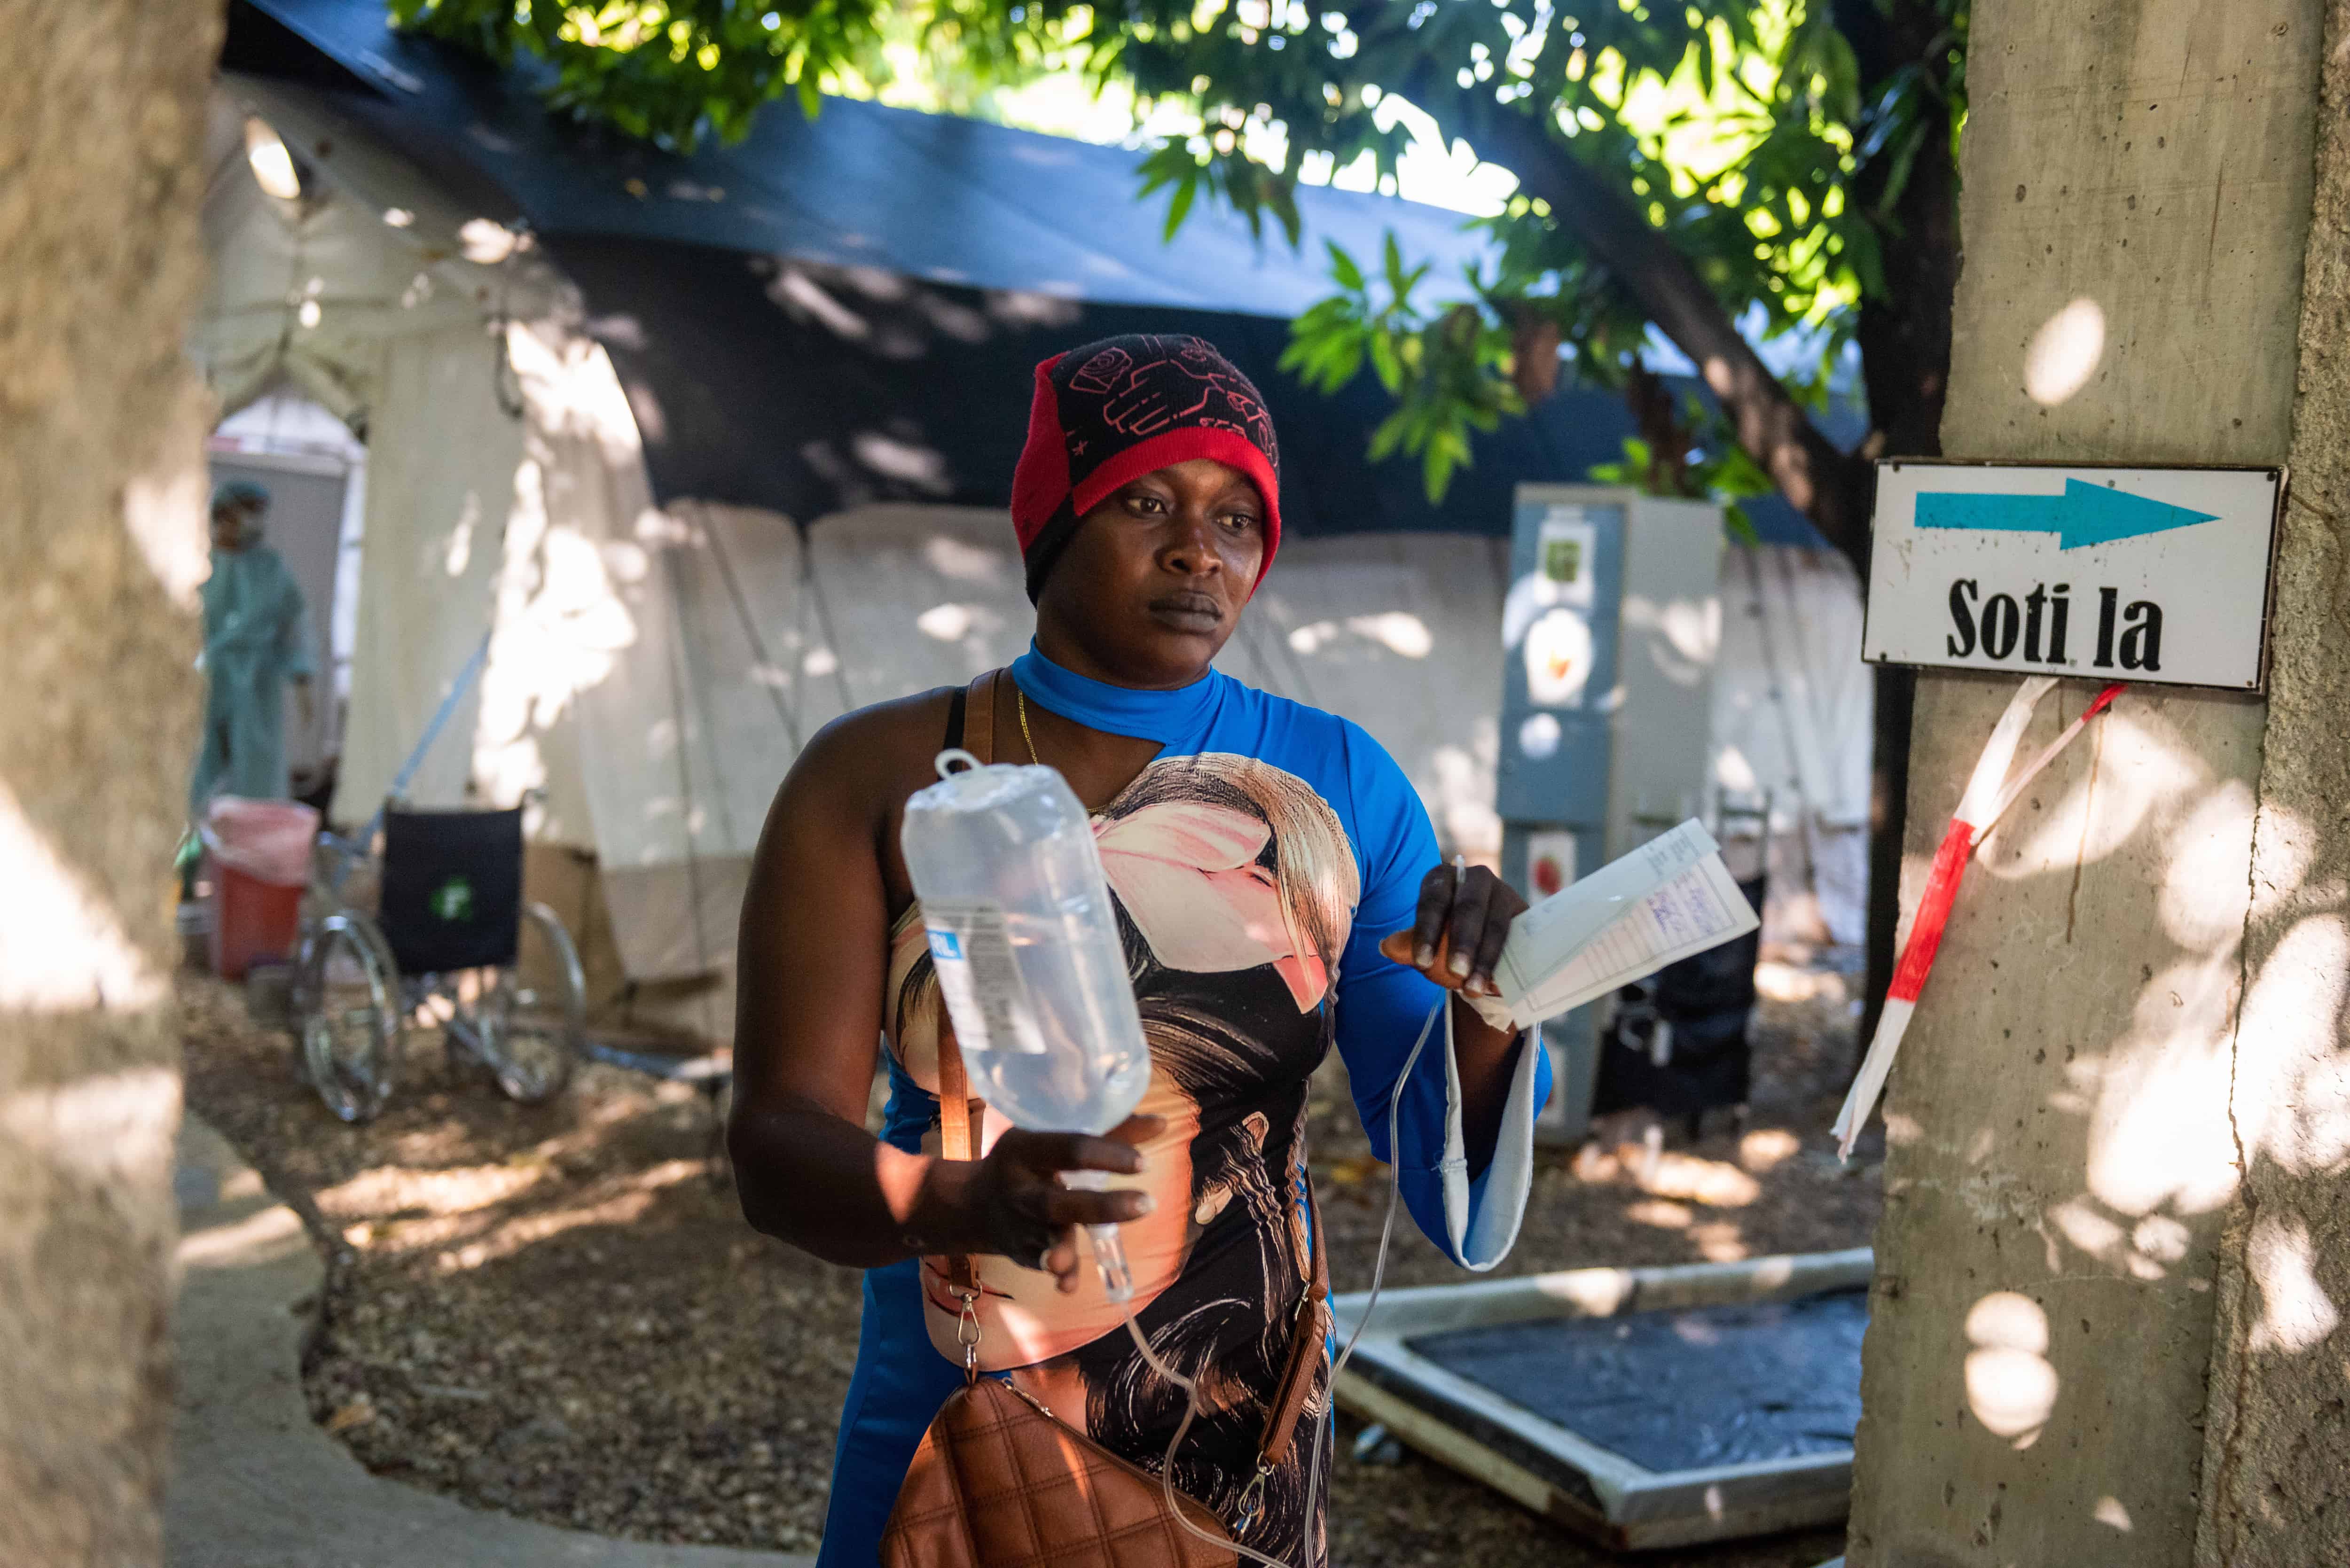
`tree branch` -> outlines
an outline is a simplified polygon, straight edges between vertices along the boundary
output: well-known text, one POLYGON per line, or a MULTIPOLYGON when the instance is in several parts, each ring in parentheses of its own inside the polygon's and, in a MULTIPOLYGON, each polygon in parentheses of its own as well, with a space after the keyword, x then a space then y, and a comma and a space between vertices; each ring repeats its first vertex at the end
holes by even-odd
POLYGON ((1558 143, 1534 115, 1498 109, 1482 117, 1481 151, 1518 174, 1523 193, 1544 201, 1560 221, 1570 224, 1654 325, 1692 360, 1731 419, 1742 445, 1835 546, 1858 563, 1865 558, 1868 535, 1866 463, 1844 455, 1819 431, 1736 328, 1735 324, 1683 256, 1628 202, 1558 143))

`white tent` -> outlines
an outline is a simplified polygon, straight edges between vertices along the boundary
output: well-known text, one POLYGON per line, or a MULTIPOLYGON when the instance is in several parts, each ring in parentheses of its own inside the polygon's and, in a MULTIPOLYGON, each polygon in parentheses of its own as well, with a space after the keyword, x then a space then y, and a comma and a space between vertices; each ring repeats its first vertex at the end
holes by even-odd
POLYGON ((1722 639, 1715 672, 1712 725, 1714 784, 1729 798, 1751 805, 1770 803, 1775 911, 1790 934, 1856 947, 1864 941, 1874 673, 1860 659, 1862 603, 1857 576, 1848 560, 1831 551, 1750 545, 1725 551, 1721 583, 1722 639))
MULTIPOLYGON (((747 864, 774 791, 808 735, 850 707, 969 678, 1017 654, 1034 626, 1007 516, 965 508, 889 504, 796 523, 754 508, 652 500, 636 417, 603 349, 581 331, 573 294, 523 238, 470 211, 295 86, 232 77, 216 103, 206 227, 216 281, 191 345, 228 412, 273 388, 294 387, 363 432, 369 462, 338 818, 365 819, 485 638, 487 663, 405 794, 418 805, 510 804, 535 790, 534 842, 594 852, 620 971, 636 981, 725 972, 747 864), (248 120, 272 124, 308 172, 299 201, 263 194, 248 168, 248 120)), ((1390 749, 1423 794, 1448 849, 1492 857, 1505 542, 1479 536, 1377 535, 1300 540, 1289 545, 1222 662, 1237 678, 1357 719, 1390 749)), ((1798 781, 1779 804, 1830 826, 1859 821, 1866 806, 1866 687, 1855 685, 1857 596, 1848 572, 1794 551, 1729 552, 1724 604, 1761 603, 1761 616, 1727 616, 1716 703, 1723 784, 1798 781)), ((723 1034, 727 1009, 706 997, 695 1027, 723 1034)))
MULTIPOLYGON (((344 420, 368 444, 369 459, 359 602, 338 801, 378 801, 486 627, 523 437, 520 410, 503 367, 501 318, 547 318, 561 307, 561 285, 504 231, 452 203, 410 166, 314 108, 298 89, 238 78, 214 94, 203 223, 213 277, 190 342, 225 416, 277 389, 289 388, 344 420), (255 174, 288 154, 311 171, 297 198, 268 194, 255 174)), ((461 744, 434 751, 408 793, 425 804, 466 799, 470 760, 461 744)), ((460 735, 473 726, 476 699, 469 694, 456 718, 460 735)))

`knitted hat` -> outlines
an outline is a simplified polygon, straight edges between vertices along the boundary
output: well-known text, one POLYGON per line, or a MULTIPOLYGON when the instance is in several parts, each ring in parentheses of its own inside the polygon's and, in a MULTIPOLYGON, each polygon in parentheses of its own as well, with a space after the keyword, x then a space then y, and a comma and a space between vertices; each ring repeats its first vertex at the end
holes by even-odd
POLYGON ((1052 566, 1075 533, 1078 519, 1122 485, 1154 471, 1191 459, 1210 458, 1237 470, 1253 482, 1264 506, 1264 547, 1258 577, 1269 567, 1279 545, 1278 452, 1269 414, 1254 384, 1214 348, 1196 336, 1128 335, 1097 341, 1038 364, 1026 441, 1014 472, 1011 510, 1025 561, 1028 595, 1034 602, 1052 566))

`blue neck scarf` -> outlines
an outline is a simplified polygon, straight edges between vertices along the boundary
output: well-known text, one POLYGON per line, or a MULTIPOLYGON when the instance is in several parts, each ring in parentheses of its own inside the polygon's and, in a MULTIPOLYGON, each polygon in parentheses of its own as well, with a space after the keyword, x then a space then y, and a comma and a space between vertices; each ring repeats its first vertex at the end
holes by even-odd
POLYGON ((1009 667, 1015 683, 1032 701, 1052 711, 1097 731, 1158 742, 1163 746, 1204 732, 1221 701, 1227 678, 1213 670, 1187 686, 1170 691, 1147 691, 1100 682, 1067 670, 1044 656, 1032 639, 1030 649, 1009 667))

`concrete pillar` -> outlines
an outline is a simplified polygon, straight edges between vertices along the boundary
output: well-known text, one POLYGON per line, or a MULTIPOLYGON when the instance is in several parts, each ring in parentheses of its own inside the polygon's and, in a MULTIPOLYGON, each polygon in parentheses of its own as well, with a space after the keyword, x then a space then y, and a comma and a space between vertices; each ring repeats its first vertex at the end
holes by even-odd
POLYGON ((2350 1297, 2350 1034, 2344 1007, 2350 986, 2350 0, 2327 3, 2313 211, 2303 276, 2292 446, 2293 490, 2279 551, 2271 687, 2254 833, 2242 998, 2230 1115, 2241 1179, 2222 1241, 2196 1561, 2198 1568, 2283 1568, 2350 1563, 2350 1334, 2340 1324, 2350 1297))
POLYGON ((160 1562, 159 1505, 170 1420, 171 1156, 180 1102, 177 1046, 169 1024, 170 877, 195 725, 193 592, 204 574, 203 400, 180 348, 202 276, 197 222, 207 84, 220 43, 220 0, 0 0, 0 31, 12 54, 0 80, 0 1563, 124 1568, 160 1562))
MULTIPOLYGON (((2282 567, 2274 700, 2137 690, 2038 784, 1978 857, 1886 1102, 1889 1148, 1848 1558, 1856 1568, 2081 1568, 2350 1560, 2309 1548, 2305 1524, 2346 1465, 2340 1344, 2323 1345, 2344 1290, 2343 1208, 2326 1184, 2350 1146, 2330 1075, 2344 963, 2345 784, 2339 699, 2347 669, 2339 582, 2343 395, 2311 372, 2345 350, 2339 171, 2318 234, 2311 228, 2323 28, 2341 0, 1976 0, 1972 19, 1960 292, 1943 450, 1954 458, 2299 464, 2282 567), (2310 1437, 2295 1512, 2269 1498, 2271 1450, 2310 1437), (2303 264, 2328 234, 2327 302, 2303 312, 2303 264), (2230 1542, 2251 1535, 2279 1542, 2264 1559, 2230 1542), (2219 1419, 2206 1466, 2206 1399, 2219 1419), (2296 364, 2310 390, 2295 421, 2296 364)), ((1930 854, 2013 680, 1929 674, 1919 682, 1903 891, 1913 905, 1930 854)), ((2094 689, 2068 685, 2044 705, 2022 755, 2048 740, 2094 689)))

